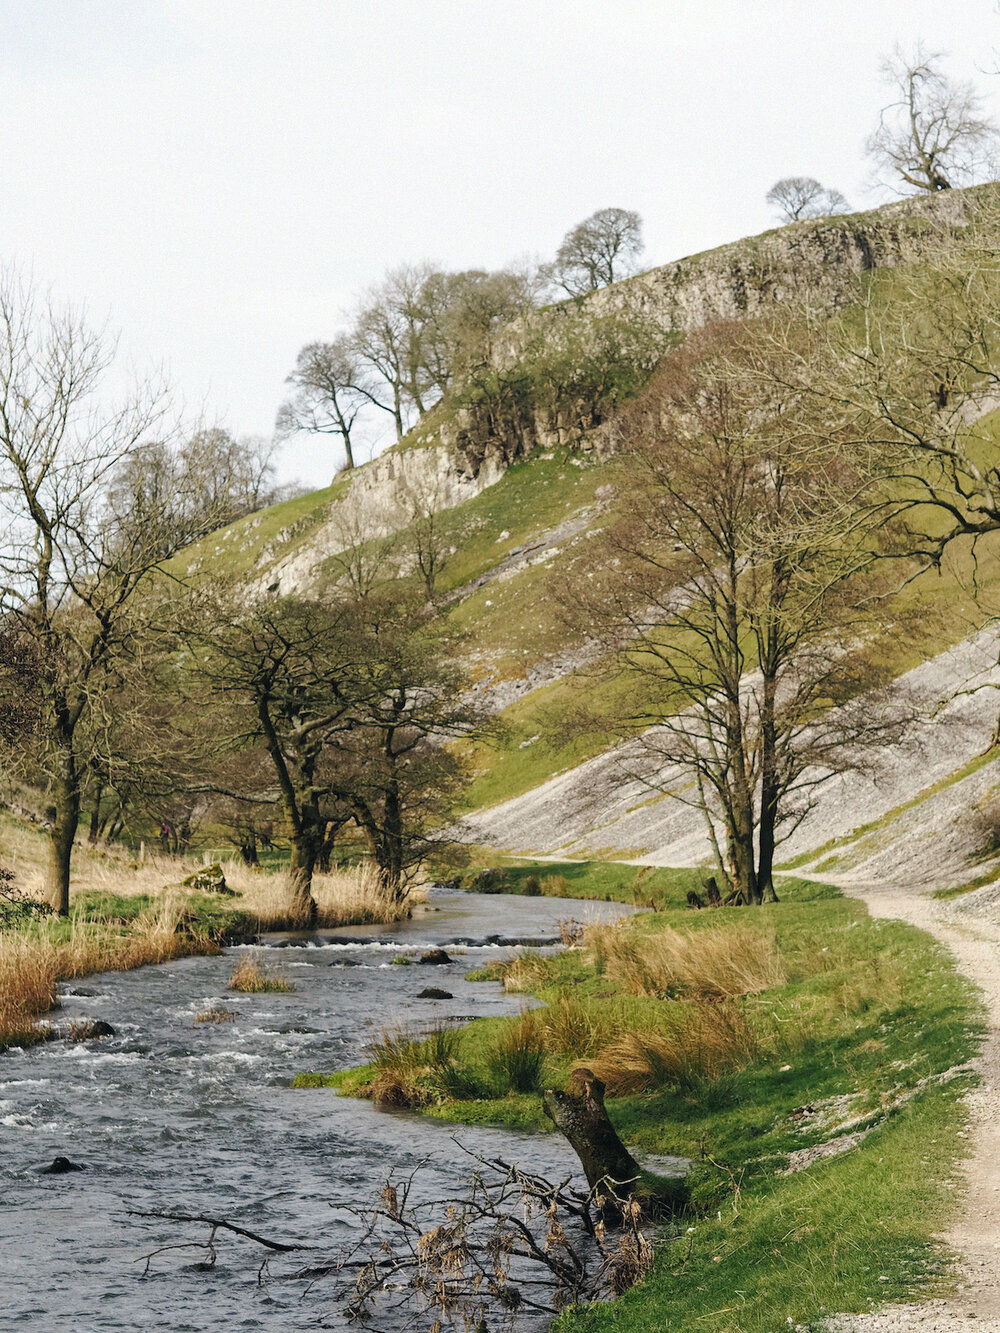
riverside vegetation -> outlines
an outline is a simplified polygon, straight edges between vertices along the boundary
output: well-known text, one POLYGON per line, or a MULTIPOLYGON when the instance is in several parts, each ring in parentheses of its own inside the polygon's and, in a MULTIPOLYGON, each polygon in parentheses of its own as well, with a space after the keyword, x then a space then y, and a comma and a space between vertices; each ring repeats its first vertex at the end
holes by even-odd
MULTIPOLYGON (((688 1211, 662 1232, 648 1277, 615 1302, 567 1311, 556 1326, 562 1331, 671 1329, 671 1333, 762 1333, 881 1301, 905 1298, 946 1279, 946 1257, 933 1242, 955 1201, 950 1188, 963 1147, 963 1104, 982 1022, 980 1004, 943 949, 911 926, 874 919, 831 886, 785 877, 779 902, 752 916, 730 909, 691 911, 684 905, 695 871, 657 871, 656 910, 614 925, 587 925, 577 945, 561 952, 527 951, 469 976, 526 996, 522 1016, 421 1033, 391 1028, 373 1043, 370 1065, 341 1073, 298 1075, 297 1086, 324 1086, 461 1124, 499 1124, 537 1132, 549 1130, 540 1091, 594 1075, 605 1083, 610 1117, 625 1143, 637 1153, 690 1160, 688 1211)), ((589 871, 594 896, 650 897, 649 876, 623 865, 566 866, 576 896, 585 896, 589 871)), ((537 875, 544 885, 548 866, 523 863, 506 870, 515 880, 537 875)))
MULTIPOLYGON (((268 871, 227 860, 220 868, 226 892, 199 892, 181 882, 186 878, 204 881, 204 869, 192 858, 151 857, 139 863, 123 849, 76 850, 74 857, 75 886, 69 917, 52 915, 38 893, 42 871, 33 864, 39 856, 40 836, 8 817, 3 821, 6 846, 13 847, 21 872, 16 889, 8 890, 0 904, 0 1049, 50 1039, 55 1029, 38 1018, 58 1008, 58 982, 96 972, 133 968, 201 953, 219 953, 225 944, 253 942, 262 931, 296 929, 309 924, 298 909, 293 885, 284 869, 268 871)), ((394 921, 410 913, 411 904, 391 901, 381 892, 374 870, 364 865, 317 876, 314 885, 320 927, 394 921)), ((268 974, 255 960, 244 960, 233 979, 233 989, 283 989, 288 984, 268 974)))

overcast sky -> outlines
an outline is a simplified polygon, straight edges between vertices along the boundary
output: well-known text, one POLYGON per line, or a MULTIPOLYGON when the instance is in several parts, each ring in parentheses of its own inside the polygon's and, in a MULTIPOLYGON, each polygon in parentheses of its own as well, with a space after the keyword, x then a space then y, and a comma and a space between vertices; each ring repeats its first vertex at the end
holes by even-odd
MULTIPOLYGON (((0 160, 0 258, 31 267, 36 277, 122 331, 124 347, 139 364, 163 364, 187 404, 241 433, 270 434, 286 376, 302 343, 334 334, 357 292, 398 262, 430 258, 446 267, 494 267, 524 254, 550 257, 567 228, 601 206, 635 208, 644 218, 649 266, 762 230, 771 222, 763 194, 780 175, 809 174, 844 192, 856 207, 873 204, 862 146, 884 100, 876 66, 896 41, 949 51, 951 73, 977 80, 994 114, 1000 114, 1000 19, 991 0, 402 0, 0 0, 3 151, 0 160)), ((331 444, 322 439, 285 450, 282 473, 323 486, 332 474, 331 444)))

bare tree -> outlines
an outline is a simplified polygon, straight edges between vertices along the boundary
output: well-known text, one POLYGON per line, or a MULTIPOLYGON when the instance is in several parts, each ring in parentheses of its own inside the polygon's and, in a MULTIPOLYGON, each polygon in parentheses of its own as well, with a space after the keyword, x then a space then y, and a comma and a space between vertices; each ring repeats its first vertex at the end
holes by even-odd
POLYGON ((943 53, 927 52, 920 44, 910 53, 898 48, 882 64, 882 78, 893 92, 893 100, 883 109, 878 126, 865 145, 878 174, 884 172, 919 191, 934 192, 958 186, 966 186, 991 177, 995 169, 998 140, 997 126, 983 115, 983 101, 969 81, 957 82, 949 79, 942 69, 943 53))
POLYGON ((392 416, 397 440, 401 439, 415 411, 421 415, 425 410, 426 381, 421 364, 420 339, 422 285, 431 270, 429 264, 414 266, 405 265, 389 271, 381 282, 366 293, 356 314, 353 326, 352 345, 361 365, 378 383, 379 388, 368 395, 371 403, 392 416))
POLYGON ((553 281, 571 295, 580 295, 612 283, 636 271, 638 257, 643 252, 642 222, 638 212, 617 208, 605 208, 596 212, 570 230, 563 239, 550 270, 553 281))
POLYGON ((825 187, 812 177, 793 176, 779 179, 766 194, 766 202, 775 209, 780 219, 788 223, 830 215, 850 212, 850 204, 839 191, 825 187))
POLYGON ((995 352, 1000 336, 1000 207, 995 196, 980 202, 970 223, 960 228, 940 227, 920 264, 898 270, 891 302, 872 286, 858 284, 856 307, 859 317, 829 326, 829 346, 820 366, 803 357, 795 371, 797 383, 823 403, 827 419, 849 439, 856 464, 871 474, 873 494, 897 551, 916 558, 918 569, 937 567, 950 543, 959 535, 978 539, 1000 530, 1000 475, 994 463, 996 447, 989 414, 997 407, 1000 384, 995 352))
POLYGON ((109 524, 119 532, 120 539, 127 543, 134 532, 141 532, 147 549, 157 545, 165 557, 215 528, 219 528, 284 497, 284 490, 274 485, 274 442, 258 438, 235 439, 228 431, 217 427, 197 430, 177 448, 164 440, 143 443, 123 456, 107 477, 105 501, 109 524))
POLYGON ((432 271, 425 276, 419 295, 419 362, 430 391, 443 396, 457 382, 467 379, 470 373, 491 361, 498 335, 504 328, 536 307, 540 289, 540 280, 536 271, 525 266, 494 271, 472 270, 455 273, 432 271))
POLYGON ((117 407, 102 401, 101 392, 114 359, 114 343, 90 328, 76 311, 59 309, 9 270, 0 279, 0 521, 4 537, 0 557, 0 605, 8 622, 39 650, 39 728, 45 743, 45 766, 54 810, 47 889, 58 912, 68 913, 70 856, 79 821, 86 756, 79 751, 82 732, 113 679, 116 656, 129 650, 137 594, 162 558, 162 549, 139 528, 124 535, 110 519, 101 495, 114 470, 137 448, 142 437, 163 417, 164 400, 147 385, 117 407))
POLYGON ((609 528, 588 569, 568 585, 563 600, 575 599, 590 630, 603 628, 621 668, 634 683, 621 724, 640 742, 634 776, 701 811, 721 871, 735 902, 756 903, 773 898, 774 847, 804 818, 817 785, 858 754, 881 721, 871 709, 848 706, 858 690, 859 663, 845 663, 862 623, 857 583, 872 561, 857 492, 865 481, 839 461, 838 442, 810 397, 786 389, 761 340, 763 324, 755 319, 750 327, 724 323, 704 328, 667 357, 646 391, 623 418, 621 443, 628 467, 618 521, 609 528))
POLYGON ((298 431, 338 435, 345 451, 347 470, 355 466, 352 433, 360 413, 368 406, 383 406, 352 339, 346 335, 341 335, 330 342, 315 342, 304 346, 298 355, 295 368, 286 380, 293 387, 290 396, 279 410, 276 427, 278 435, 284 437, 298 431))

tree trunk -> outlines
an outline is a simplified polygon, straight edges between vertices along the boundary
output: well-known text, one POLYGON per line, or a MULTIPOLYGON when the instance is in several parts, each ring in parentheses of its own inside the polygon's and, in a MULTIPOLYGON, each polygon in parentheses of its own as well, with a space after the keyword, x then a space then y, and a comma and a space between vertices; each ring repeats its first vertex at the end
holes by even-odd
POLYGON ((104 790, 103 783, 98 783, 93 802, 90 819, 88 841, 91 845, 95 845, 99 839, 102 826, 101 815, 101 806, 104 790))
POLYGON ((309 927, 315 926, 317 918, 317 905, 311 891, 312 881, 317 859, 317 841, 314 830, 306 828, 292 836, 289 870, 293 899, 293 910, 302 916, 309 927))
POLYGON ((394 776, 387 781, 384 796, 384 809, 378 861, 385 889, 397 903, 404 897, 402 883, 403 861, 403 821, 398 781, 394 776))
POLYGON ((584 1074, 581 1086, 570 1086, 565 1091, 547 1090, 542 1097, 545 1113, 568 1140, 579 1157, 590 1188, 599 1192, 603 1185, 619 1200, 636 1199, 652 1214, 678 1211, 686 1200, 686 1190, 683 1184, 644 1176, 639 1166, 619 1137, 607 1114, 604 1103, 605 1086, 600 1080, 584 1074))
POLYGON ((80 820, 81 798, 73 757, 67 755, 64 771, 57 784, 54 793, 55 817, 50 834, 49 865, 47 883, 49 901, 60 916, 68 917, 71 855, 80 820))

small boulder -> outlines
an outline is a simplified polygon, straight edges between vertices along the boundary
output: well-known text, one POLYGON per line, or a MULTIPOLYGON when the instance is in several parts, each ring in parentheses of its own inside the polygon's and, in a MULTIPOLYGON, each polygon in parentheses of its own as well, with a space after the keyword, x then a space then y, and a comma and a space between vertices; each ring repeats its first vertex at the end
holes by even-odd
POLYGON ((57 1175, 65 1174, 80 1171, 86 1169, 81 1165, 73 1162, 64 1156, 57 1156, 49 1166, 40 1169, 40 1174, 57 1175))
POLYGON ((453 999, 454 997, 452 993, 442 989, 434 987, 426 987, 418 993, 417 998, 428 999, 453 999))
POLYGON ((235 896, 235 892, 228 887, 220 863, 214 863, 200 869, 188 876, 182 881, 183 885, 195 892, 220 895, 230 897, 235 896))
POLYGON ((451 957, 441 948, 436 948, 428 951, 421 955, 419 959, 419 963, 425 965, 442 965, 452 963, 451 957))

